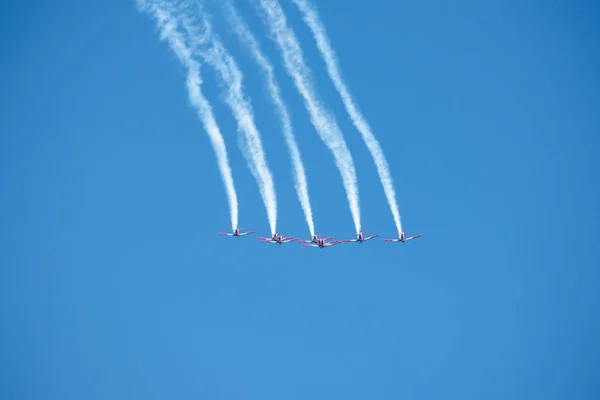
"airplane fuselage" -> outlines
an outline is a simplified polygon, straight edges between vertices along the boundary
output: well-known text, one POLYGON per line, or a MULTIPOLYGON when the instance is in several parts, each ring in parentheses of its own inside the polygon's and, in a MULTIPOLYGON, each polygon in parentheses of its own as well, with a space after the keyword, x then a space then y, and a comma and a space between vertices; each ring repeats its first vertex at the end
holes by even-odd
POLYGON ((283 236, 275 234, 272 239, 275 243, 279 244, 283 244, 283 236))

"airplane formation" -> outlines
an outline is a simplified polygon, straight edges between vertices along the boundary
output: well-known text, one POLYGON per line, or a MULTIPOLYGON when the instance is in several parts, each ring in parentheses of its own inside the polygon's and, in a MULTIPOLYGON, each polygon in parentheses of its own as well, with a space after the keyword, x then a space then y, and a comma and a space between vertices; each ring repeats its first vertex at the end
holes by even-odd
MULTIPOLYGON (((380 236, 379 234, 368 236, 361 229, 360 200, 357 175, 352 155, 333 112, 324 106, 312 77, 312 70, 304 58, 300 43, 278 0, 259 0, 256 7, 274 45, 278 48, 285 69, 302 98, 314 129, 325 146, 330 150, 342 180, 354 226, 355 239, 335 240, 314 235, 314 222, 305 170, 287 106, 275 77, 273 64, 262 51, 258 40, 231 2, 222 2, 228 24, 262 71, 271 101, 279 117, 282 131, 292 163, 294 185, 311 235, 310 241, 286 236, 277 233, 277 199, 273 175, 269 166, 249 96, 245 92, 244 75, 234 56, 216 35, 211 35, 211 21, 201 7, 179 7, 176 0, 137 0, 139 9, 152 14, 161 33, 161 40, 166 41, 187 72, 186 83, 190 105, 195 109, 212 145, 228 199, 232 233, 218 233, 223 236, 239 237, 257 233, 253 231, 242 232, 238 227, 239 201, 228 156, 225 139, 218 124, 209 99, 202 93, 201 86, 203 80, 200 67, 207 63, 216 73, 223 91, 222 99, 230 110, 237 124, 238 143, 242 143, 243 154, 255 179, 266 210, 271 236, 258 238, 261 242, 281 245, 294 242, 301 243, 303 247, 325 248, 344 243, 364 243, 380 236)), ((298 7, 315 40, 328 74, 341 98, 344 108, 373 158, 382 187, 393 217, 398 237, 384 242, 406 242, 422 236, 406 237, 400 222, 400 216, 391 174, 384 152, 342 78, 337 59, 316 9, 309 0, 292 0, 298 7)))
MULTIPOLYGON (((305 240, 293 237, 282 236, 281 233, 274 233, 271 238, 260 237, 258 238, 262 243, 282 244, 294 242, 302 243, 303 247, 324 248, 343 243, 362 243, 380 236, 380 234, 376 234, 371 236, 365 237, 366 232, 361 232, 355 235, 358 237, 355 239, 341 240, 332 240, 334 237, 321 238, 319 234, 315 235, 309 240, 305 240)), ((416 239, 422 236, 421 233, 411 237, 405 237, 407 232, 399 232, 397 239, 384 239, 385 242, 400 242, 404 243, 411 240, 416 239)), ((242 232, 238 227, 230 233, 224 233, 220 232, 219 235, 226 236, 239 237, 256 233, 255 231, 242 232)))

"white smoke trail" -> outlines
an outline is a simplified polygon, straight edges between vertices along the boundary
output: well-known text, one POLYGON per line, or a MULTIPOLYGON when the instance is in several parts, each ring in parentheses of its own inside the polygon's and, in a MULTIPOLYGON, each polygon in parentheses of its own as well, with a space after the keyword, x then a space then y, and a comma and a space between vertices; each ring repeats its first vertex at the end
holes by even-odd
POLYGON ((243 153, 247 160, 250 169, 258 184, 260 194, 265 206, 272 236, 276 231, 277 213, 277 206, 276 195, 272 175, 267 162, 260 135, 254 121, 253 111, 249 102, 245 97, 243 91, 243 76, 235 61, 215 35, 210 35, 210 25, 207 20, 203 18, 203 25, 207 33, 203 35, 198 33, 199 29, 193 24, 191 19, 182 14, 180 18, 184 27, 190 36, 191 41, 198 44, 205 44, 207 37, 210 44, 207 50, 198 50, 198 54, 215 69, 227 87, 225 100, 236 120, 238 129, 241 134, 240 142, 243 153))
POLYGON ((328 73, 341 97, 345 107, 354 125, 360 133, 373 158, 390 208, 396 225, 397 231, 402 232, 401 222, 394 188, 388 164, 382 149, 379 143, 372 132, 368 123, 360 111, 341 76, 336 55, 331 45, 324 26, 320 20, 316 7, 310 3, 310 0, 292 0, 304 15, 304 20, 311 30, 317 44, 317 46, 325 62, 328 73))
POLYGON ((321 138, 333 154, 336 165, 340 172, 342 177, 355 227, 357 233, 360 232, 361 226, 360 219, 359 196, 355 169, 351 154, 340 130, 335 120, 320 103, 317 97, 312 80, 311 72, 304 59, 302 51, 294 32, 287 24, 286 18, 277 0, 260 0, 262 11, 262 16, 265 20, 282 54, 285 67, 303 98, 312 122, 321 138))
POLYGON ((314 236, 314 225, 312 211, 309 197, 307 181, 305 171, 300 152, 293 133, 291 120, 287 108, 282 99, 279 86, 275 78, 273 65, 262 51, 258 42, 243 19, 230 1, 226 1, 224 5, 226 14, 229 21, 239 39, 246 47, 263 72, 266 78, 268 91, 278 113, 281 121, 283 133, 290 153, 294 174, 295 188, 308 225, 311 236, 314 236))
POLYGON ((138 8, 143 11, 147 11, 153 14, 157 21, 158 26, 161 32, 161 40, 166 40, 172 50, 180 61, 187 69, 187 79, 186 83, 188 92, 189 101, 196 110, 201 121, 208 135, 216 155, 218 166, 226 189, 230 212, 232 229, 238 228, 238 201, 224 140, 214 116, 211 106, 201 91, 202 80, 200 73, 200 64, 192 58, 192 50, 186 44, 182 35, 177 29, 177 21, 166 9, 154 4, 149 4, 144 1, 138 1, 138 8))

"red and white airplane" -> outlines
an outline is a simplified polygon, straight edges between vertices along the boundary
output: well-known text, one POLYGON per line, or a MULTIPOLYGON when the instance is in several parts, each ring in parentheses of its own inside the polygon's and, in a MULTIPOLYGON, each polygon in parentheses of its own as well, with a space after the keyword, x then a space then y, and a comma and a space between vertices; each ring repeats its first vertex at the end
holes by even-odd
POLYGON ((328 239, 317 239, 316 244, 302 244, 302 246, 309 247, 324 248, 328 247, 342 243, 341 241, 324 242, 328 239))
POLYGON ((255 231, 243 232, 240 231, 240 228, 235 228, 232 233, 224 233, 220 232, 219 235, 224 236, 236 236, 238 237, 256 233, 255 231))
POLYGON ((397 239, 384 239, 385 242, 400 242, 404 243, 407 241, 415 239, 420 237, 423 235, 419 234, 408 238, 404 237, 407 232, 400 232, 399 234, 399 238, 397 239))
POLYGON ((343 242, 347 242, 348 243, 353 242, 357 242, 362 244, 364 242, 380 236, 380 234, 376 234, 365 238, 364 235, 367 232, 361 232, 357 234, 356 233, 357 239, 347 240, 343 240, 343 242))
POLYGON ((283 237, 280 233, 276 233, 272 235, 271 239, 265 238, 257 238, 260 240, 265 243, 282 244, 292 242, 296 240, 295 238, 291 237, 283 237))
POLYGON ((314 234, 310 240, 305 240, 297 239, 298 242, 305 243, 313 243, 318 244, 320 239, 325 241, 328 240, 333 239, 333 237, 323 238, 319 238, 320 235, 318 234, 315 235, 314 234))

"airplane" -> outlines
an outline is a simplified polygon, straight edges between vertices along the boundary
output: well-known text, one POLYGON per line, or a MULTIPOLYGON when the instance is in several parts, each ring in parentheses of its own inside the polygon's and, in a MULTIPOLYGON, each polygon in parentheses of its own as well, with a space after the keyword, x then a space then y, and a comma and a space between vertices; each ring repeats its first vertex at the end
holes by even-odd
POLYGON ((274 233, 271 239, 265 238, 257 238, 260 240, 265 243, 282 244, 291 242, 296 241, 296 239, 292 237, 284 237, 279 233, 274 233))
POLYGON ((377 237, 381 235, 380 234, 376 234, 366 238, 363 235, 367 232, 361 232, 357 234, 356 233, 357 239, 349 240, 344 240, 342 241, 348 243, 353 242, 357 242, 362 244, 362 243, 366 241, 377 237))
POLYGON ((385 242, 400 242, 404 243, 407 241, 415 239, 420 237, 423 235, 419 234, 408 238, 404 237, 407 232, 400 232, 399 234, 399 238, 397 239, 384 239, 385 242))
POLYGON ((328 240, 333 239, 333 237, 323 238, 319 238, 320 235, 318 234, 315 235, 314 234, 310 240, 303 240, 299 239, 296 241, 303 243, 313 243, 318 244, 319 240, 324 240, 324 241, 328 240))
POLYGON ((317 240, 316 244, 302 244, 302 246, 309 247, 324 248, 328 247, 342 243, 341 241, 325 242, 326 239, 317 239, 317 240))
POLYGON ((224 233, 220 232, 219 235, 224 236, 236 236, 238 237, 247 235, 252 234, 257 232, 253 231, 245 232, 240 232, 240 228, 235 228, 232 233, 224 233))

